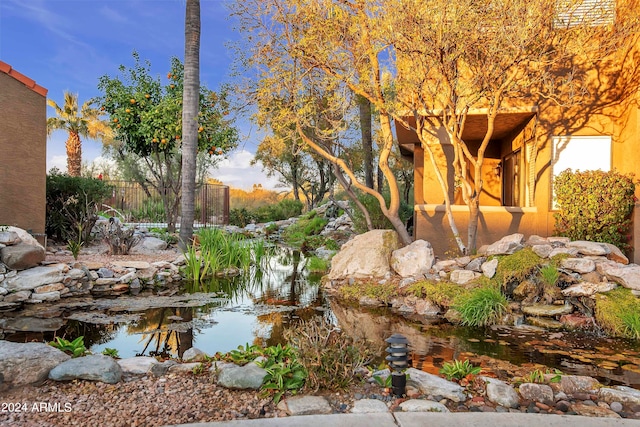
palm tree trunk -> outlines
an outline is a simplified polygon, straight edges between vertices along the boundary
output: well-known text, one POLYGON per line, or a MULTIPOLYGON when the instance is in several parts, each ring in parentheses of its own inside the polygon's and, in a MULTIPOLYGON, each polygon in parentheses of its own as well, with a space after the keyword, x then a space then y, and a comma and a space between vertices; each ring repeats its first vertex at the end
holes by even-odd
POLYGON ((199 78, 200 31, 200 0, 186 0, 185 32, 184 90, 183 94, 182 137, 182 190, 180 236, 180 247, 184 250, 192 240, 195 209, 195 196, 196 162, 198 143, 198 127, 199 89, 200 85, 199 78))
POLYGON ((67 158, 67 171, 70 176, 78 177, 81 173, 81 164, 82 160, 81 147, 81 142, 79 134, 76 132, 69 131, 69 135, 67 140, 65 144, 66 148, 67 158))

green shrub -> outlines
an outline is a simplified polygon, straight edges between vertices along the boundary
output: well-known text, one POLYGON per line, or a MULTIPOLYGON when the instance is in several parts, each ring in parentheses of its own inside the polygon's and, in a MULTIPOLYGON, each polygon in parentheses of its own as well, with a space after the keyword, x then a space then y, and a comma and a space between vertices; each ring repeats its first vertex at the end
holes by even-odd
POLYGON ((599 295, 596 300, 595 317, 599 326, 611 335, 636 339, 640 339, 640 299, 634 296, 629 289, 622 287, 617 287, 616 289, 599 295))
POLYGON ((346 284, 339 288, 339 295, 346 300, 357 301, 362 297, 368 297, 380 300, 385 303, 389 302, 394 297, 399 295, 397 286, 392 283, 385 283, 381 284, 373 281, 357 281, 350 284, 346 284))
MULTIPOLYGON (((368 212, 374 229, 393 229, 392 225, 382 212, 378 199, 371 195, 364 193, 358 194, 358 199, 366 208, 368 212)), ((353 222, 354 230, 360 234, 368 231, 364 215, 352 200, 350 202, 351 209, 353 213, 353 222)), ((400 218, 404 224, 413 214, 413 207, 401 201, 399 213, 400 218)), ((388 207, 390 199, 389 194, 385 193, 383 196, 388 207)))
POLYGON ((555 286, 559 278, 559 272, 555 266, 551 265, 545 265, 539 269, 541 277, 542 282, 550 286, 555 286))
POLYGON ((453 308, 460 313, 463 325, 472 326, 484 326, 496 323, 507 311, 507 300, 497 287, 490 286, 473 289, 468 295, 463 295, 456 299, 453 308))
POLYGON ((628 241, 630 237, 631 221, 631 215, 635 202, 635 186, 632 175, 624 175, 614 171, 609 172, 597 171, 573 172, 569 168, 554 179, 555 200, 561 211, 554 214, 556 231, 559 235, 568 237, 573 240, 583 240, 612 243, 624 250, 629 249, 628 241))
POLYGON ((316 256, 312 256, 312 257, 308 259, 307 266, 307 270, 312 273, 321 273, 327 271, 329 267, 329 262, 322 258, 316 256))
POLYGON ((494 282, 499 283, 505 286, 514 281, 519 283, 538 269, 538 267, 542 260, 532 249, 527 247, 512 254, 500 258, 499 261, 495 277, 493 278, 494 282))
POLYGON ((85 242, 89 240, 91 231, 98 218, 97 213, 103 201, 111 195, 112 187, 103 181, 94 178, 74 177, 64 174, 55 169, 47 176, 46 183, 46 233, 48 237, 61 242, 73 241, 78 242, 85 242))
POLYGON ((243 207, 239 209, 235 208, 236 209, 230 209, 229 214, 229 224, 240 227, 244 227, 248 224, 257 219, 254 214, 243 207))
POLYGON ((469 292, 465 287, 449 282, 440 282, 420 281, 412 284, 406 287, 406 293, 414 295, 419 298, 423 298, 438 304, 439 306, 447 308, 451 306, 455 300, 464 294, 468 294, 469 292))

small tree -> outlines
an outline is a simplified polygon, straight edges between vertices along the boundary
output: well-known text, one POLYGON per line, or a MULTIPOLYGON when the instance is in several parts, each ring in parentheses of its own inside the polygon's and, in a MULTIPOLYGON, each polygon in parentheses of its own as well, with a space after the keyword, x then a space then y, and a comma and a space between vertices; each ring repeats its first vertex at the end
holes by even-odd
MULTIPOLYGON (((110 123, 117 145, 117 150, 123 161, 131 154, 143 162, 153 179, 143 175, 137 176, 143 183, 152 187, 158 192, 164 204, 169 231, 174 231, 180 203, 181 181, 181 154, 183 86, 183 64, 176 58, 171 58, 171 70, 167 75, 168 83, 163 86, 158 78, 151 77, 150 63, 141 64, 138 54, 133 52, 135 63, 131 69, 120 65, 120 76, 112 78, 106 75, 101 77, 98 87, 105 94, 100 98, 102 109, 110 115, 110 123)), ((221 157, 237 146, 237 131, 225 117, 228 113, 228 104, 225 92, 216 93, 201 86, 199 95, 198 132, 198 151, 213 156, 221 157)))
POLYGON ((624 250, 630 250, 629 241, 632 223, 631 216, 636 200, 634 195, 635 187, 632 175, 624 175, 614 171, 604 172, 599 170, 579 172, 568 169, 557 176, 554 180, 555 199, 560 211, 554 214, 556 231, 559 235, 568 237, 574 240, 584 240, 611 243, 624 250))

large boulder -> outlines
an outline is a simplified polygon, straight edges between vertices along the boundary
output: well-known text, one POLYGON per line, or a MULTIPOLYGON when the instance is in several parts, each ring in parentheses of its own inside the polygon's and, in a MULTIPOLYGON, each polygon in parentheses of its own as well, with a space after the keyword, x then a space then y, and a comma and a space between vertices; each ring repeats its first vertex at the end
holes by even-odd
POLYGON ((113 358, 102 355, 88 355, 90 356, 81 357, 68 360, 58 365, 49 372, 49 378, 56 381, 66 381, 78 379, 103 382, 113 384, 121 380, 123 372, 119 364, 113 358))
POLYGON ((614 281, 627 288, 634 290, 640 290, 640 266, 635 264, 625 265, 614 263, 608 264, 603 262, 600 267, 604 275, 610 280, 614 281))
POLYGON ((355 237, 355 238, 343 245, 342 249, 333 257, 331 264, 331 269, 328 276, 331 279, 375 277, 382 277, 391 272, 390 263, 391 253, 402 246, 400 242, 398 234, 392 230, 373 230, 355 237))
POLYGON ((8 341, 0 340, 0 372, 2 375, 2 382, 6 383, 10 386, 18 386, 41 383, 46 379, 51 369, 64 362, 70 359, 70 356, 59 350, 53 347, 43 343, 16 343, 8 341))
POLYGON ((391 266, 396 273, 402 277, 421 277, 429 272, 434 263, 435 258, 432 246, 429 242, 422 240, 417 240, 407 246, 393 251, 391 257, 391 266))
POLYGON ((267 372, 256 364, 252 362, 242 366, 225 366, 220 369, 217 378, 217 383, 225 388, 234 389, 259 389, 262 385, 264 379, 267 374, 267 372))
MULTIPOLYGON (((524 235, 519 233, 515 233, 504 237, 498 241, 490 245, 483 250, 481 254, 489 256, 492 255, 503 255, 512 254, 517 251, 523 248, 524 239, 524 235)), ((482 251, 478 251, 479 253, 482 251)))
POLYGON ((14 245, 3 247, 5 248, 0 249, 0 260, 9 268, 15 270, 24 270, 39 265, 45 258, 45 251, 43 247, 38 244, 37 246, 24 243, 19 243, 14 245))
POLYGON ((455 402, 463 402, 466 400, 466 396, 464 392, 464 388, 454 382, 448 381, 438 376, 413 368, 409 368, 407 371, 408 377, 407 384, 417 388, 424 394, 431 395, 439 395, 455 402))

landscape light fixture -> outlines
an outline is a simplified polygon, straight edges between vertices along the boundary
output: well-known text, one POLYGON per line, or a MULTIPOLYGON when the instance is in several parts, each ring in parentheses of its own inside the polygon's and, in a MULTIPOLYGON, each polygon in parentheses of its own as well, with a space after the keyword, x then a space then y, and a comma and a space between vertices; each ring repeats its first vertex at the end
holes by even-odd
POLYGON ((388 354, 386 358, 392 371, 391 373, 392 379, 392 388, 394 395, 398 397, 403 396, 406 392, 406 375, 405 371, 408 367, 408 340, 403 335, 395 333, 384 341, 390 345, 385 349, 388 354))

